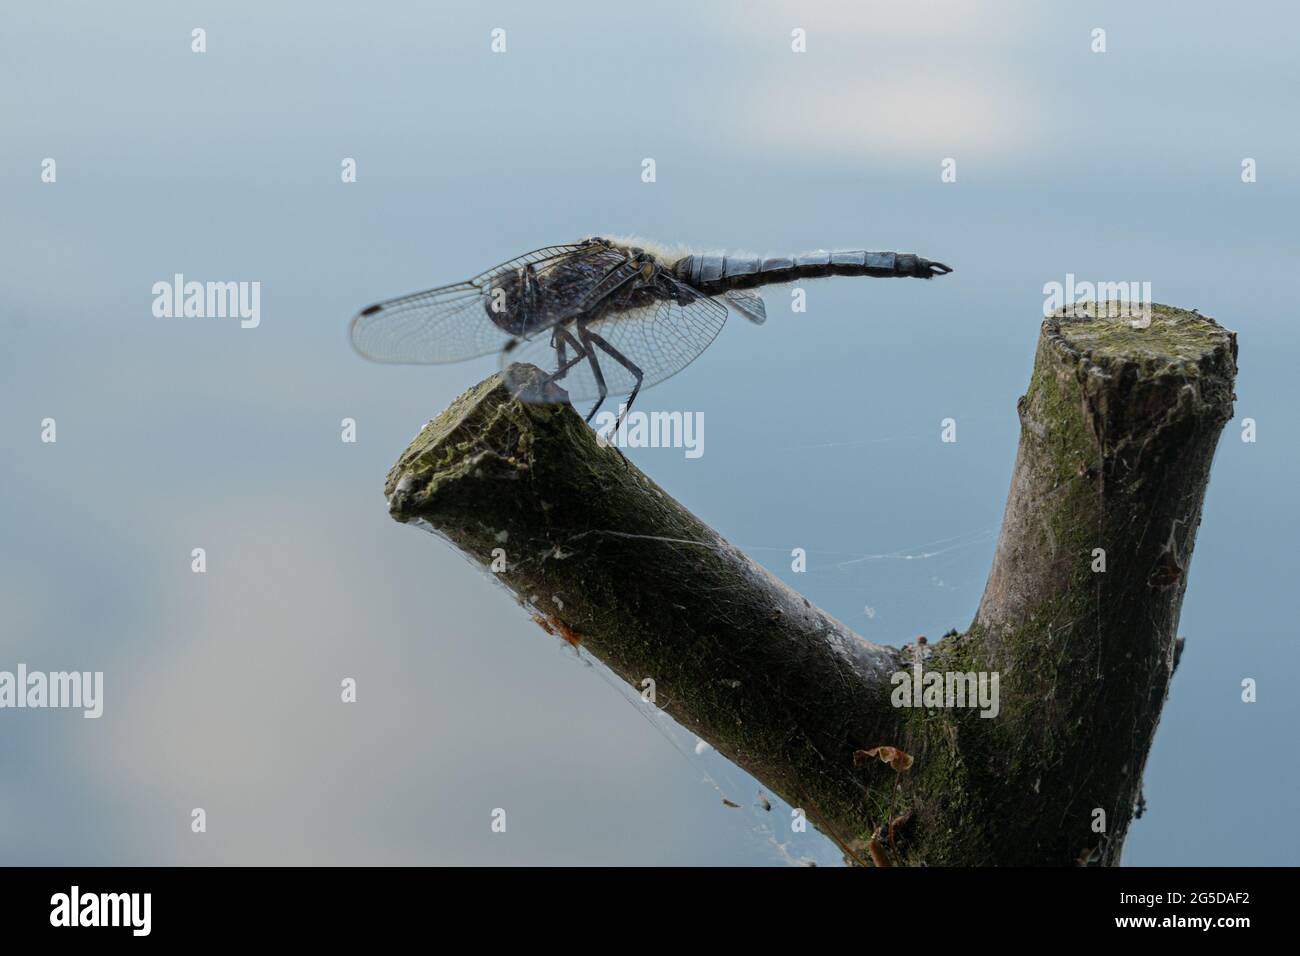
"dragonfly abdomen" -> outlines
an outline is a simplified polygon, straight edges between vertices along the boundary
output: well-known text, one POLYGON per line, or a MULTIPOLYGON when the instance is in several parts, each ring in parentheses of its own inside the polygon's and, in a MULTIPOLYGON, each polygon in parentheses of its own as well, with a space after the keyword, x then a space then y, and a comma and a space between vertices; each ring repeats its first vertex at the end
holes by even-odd
POLYGON ((857 250, 853 251, 819 252, 790 257, 735 256, 712 254, 695 254, 684 257, 674 264, 673 271, 676 276, 702 291, 712 294, 732 289, 741 289, 837 275, 850 276, 931 278, 952 271, 948 266, 911 254, 857 250))

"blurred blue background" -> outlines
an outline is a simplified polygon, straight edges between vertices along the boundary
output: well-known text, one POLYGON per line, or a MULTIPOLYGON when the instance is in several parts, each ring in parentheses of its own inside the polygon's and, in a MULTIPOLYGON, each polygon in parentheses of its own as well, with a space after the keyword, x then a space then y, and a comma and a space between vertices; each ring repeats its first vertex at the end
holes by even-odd
POLYGON ((495 368, 495 359, 429 369, 369 365, 350 351, 345 326, 355 309, 378 299, 456 280, 538 246, 609 232, 773 254, 836 246, 912 251, 953 264, 954 275, 933 283, 832 280, 807 284, 808 312, 791 314, 787 290, 769 292, 766 327, 732 319, 716 344, 681 375, 643 395, 640 408, 704 412, 705 456, 688 461, 680 449, 631 450, 630 457, 699 516, 869 640, 896 644, 970 623, 990 564, 1018 436, 1015 402, 1027 384, 1047 281, 1151 281, 1155 300, 1203 311, 1240 333, 1239 401, 1216 458, 1180 628, 1188 642, 1146 771, 1147 814, 1132 827, 1126 864, 1296 864, 1298 838, 1294 611, 1297 445, 1294 294, 1300 149, 1295 7, 1262 2, 1245 13, 1216 4, 720 3, 227 3, 35 4, 8 7, 0 37, 0 442, 0 668, 104 670, 105 714, 0 710, 0 863, 427 863, 756 864, 839 859, 828 843, 754 807, 757 785, 627 699, 441 542, 386 517, 384 474, 425 420, 495 368), (261 323, 153 318, 151 285, 179 271, 192 279, 262 282, 261 323), (339 680, 357 678, 358 703, 339 704, 339 680), (190 808, 207 810, 208 833, 190 833, 190 808), (358 443, 339 441, 342 418, 358 420, 358 443), (193 547, 207 549, 208 573, 190 573, 193 547), (808 549, 808 573, 791 573, 793 547, 808 549), (1244 677, 1259 680, 1258 703, 1240 702, 1244 677), (1240 441, 1241 417, 1257 419, 1258 442, 1240 441), (208 53, 190 52, 192 28, 206 28, 208 53), (943 418, 957 419, 958 442, 939 442, 943 418), (490 30, 506 29, 507 53, 490 53, 490 30), (57 419, 57 444, 39 441, 43 418, 57 419), (488 829, 495 807, 508 810, 507 834, 488 829), (1241 182, 1242 158, 1258 161, 1258 183, 1241 182), (358 182, 339 181, 344 157, 357 159, 358 182), (43 158, 57 160, 57 183, 39 181, 43 158), (807 30, 807 53, 791 52, 792 29, 807 30), (956 159, 957 182, 940 182, 941 161, 956 159), (1106 29, 1107 53, 1090 51, 1095 27, 1106 29), (657 182, 640 181, 645 157, 657 161, 657 182))

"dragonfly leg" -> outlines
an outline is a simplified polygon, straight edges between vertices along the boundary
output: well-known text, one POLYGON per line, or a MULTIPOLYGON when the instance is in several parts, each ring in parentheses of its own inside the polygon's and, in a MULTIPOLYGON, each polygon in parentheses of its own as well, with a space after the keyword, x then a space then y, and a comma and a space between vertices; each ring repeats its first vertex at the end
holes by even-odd
POLYGON ((556 370, 548 374, 544 381, 544 385, 548 385, 562 379, 571 368, 587 356, 587 351, 572 334, 565 329, 558 327, 553 334, 553 341, 558 353, 558 364, 556 370), (577 354, 571 359, 566 359, 565 343, 572 344, 577 354))
POLYGON ((558 326, 553 332, 552 337, 552 347, 556 349, 557 353, 557 368, 564 366, 566 359, 567 344, 565 338, 559 334, 558 326))
POLYGON ((639 392, 644 377, 643 371, 597 333, 588 331, 586 335, 586 342, 599 347, 625 368, 635 377, 636 383, 630 395, 613 427, 613 432, 617 432, 623 417, 629 411, 639 392))
POLYGON ((591 346, 591 340, 598 337, 589 331, 580 323, 578 329, 578 335, 581 341, 595 378, 599 394, 598 401, 584 421, 590 422, 606 399, 608 390, 594 350, 591 346))
MULTIPOLYGON (((598 385, 600 397, 596 405, 587 417, 586 421, 590 422, 607 396, 607 387, 592 344, 601 344, 608 350, 608 344, 596 333, 588 331, 585 326, 579 325, 579 333, 587 350, 590 363, 598 385)), ((616 418, 613 428, 605 436, 605 440, 609 442, 622 460, 625 466, 630 469, 630 464, 626 457, 613 441, 618 429, 622 414, 616 418)))
POLYGON ((548 378, 548 382, 562 377, 575 364, 585 356, 585 350, 567 329, 562 325, 557 325, 553 331, 552 338, 552 346, 557 350, 558 360, 556 372, 548 378), (577 354, 572 361, 567 361, 567 347, 570 343, 573 346, 577 354))
POLYGON ((571 368, 587 357, 587 350, 565 329, 557 327, 552 333, 551 344, 558 352, 558 364, 554 371, 547 372, 539 381, 527 382, 521 381, 513 372, 515 365, 508 362, 508 356, 525 340, 517 338, 510 340, 503 349, 503 361, 505 381, 515 398, 530 403, 544 403, 556 401, 558 397, 552 394, 551 386, 564 377, 571 368), (577 354, 572 358, 567 358, 566 345, 572 345, 577 354))

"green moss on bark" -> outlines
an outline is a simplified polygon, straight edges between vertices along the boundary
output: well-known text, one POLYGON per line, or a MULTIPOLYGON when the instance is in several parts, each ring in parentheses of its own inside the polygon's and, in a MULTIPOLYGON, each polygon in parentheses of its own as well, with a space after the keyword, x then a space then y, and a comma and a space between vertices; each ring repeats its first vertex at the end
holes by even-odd
POLYGON ((568 405, 528 405, 512 400, 496 375, 467 393, 424 429, 389 474, 385 490, 393 517, 433 529, 482 566, 504 548, 508 567, 497 577, 546 629, 581 645, 639 690, 644 677, 655 680, 660 706, 795 806, 861 863, 876 829, 904 816, 909 822, 882 851, 894 864, 1072 864, 1081 858, 1117 862, 1170 673, 1185 571, 1171 581, 1166 544, 1173 527, 1179 567, 1186 570, 1217 435, 1231 413, 1235 337, 1205 316, 1156 305, 1149 329, 1134 329, 1127 320, 1051 318, 1044 324, 1029 388, 1020 401, 1021 441, 993 571, 973 626, 926 649, 925 670, 999 673, 1000 713, 990 720, 973 710, 894 708, 890 675, 910 666, 911 652, 872 646, 755 565, 596 437, 568 405), (855 767, 853 753, 881 745, 900 747, 915 759, 905 773, 875 762, 855 767), (1092 829, 1097 808, 1107 813, 1105 834, 1092 829), (1093 570, 1097 549, 1105 552, 1106 571, 1093 570))

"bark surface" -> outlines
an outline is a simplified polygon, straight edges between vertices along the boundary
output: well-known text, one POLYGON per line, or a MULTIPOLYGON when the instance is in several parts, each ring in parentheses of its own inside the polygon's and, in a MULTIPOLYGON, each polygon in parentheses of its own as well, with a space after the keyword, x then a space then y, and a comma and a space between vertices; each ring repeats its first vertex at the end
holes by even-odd
POLYGON ((879 865, 1116 864, 1139 796, 1142 774, 1176 659, 1178 617, 1216 442, 1232 412, 1236 335, 1197 313, 1156 305, 1149 328, 1134 328, 1128 318, 1056 317, 1044 321, 1030 385, 1019 403, 1021 438, 994 564, 973 625, 929 645, 889 648, 871 644, 793 591, 719 536, 595 434, 569 405, 518 403, 495 375, 469 391, 423 429, 391 470, 385 491, 393 518, 432 530, 492 573, 546 629, 580 645, 640 691, 652 679, 658 705, 794 806, 841 847, 849 861, 879 865), (930 674, 997 674, 998 715, 986 719, 975 706, 896 707, 895 674, 919 670, 922 687, 930 674), (904 752, 892 764, 862 753, 882 745, 904 752))

